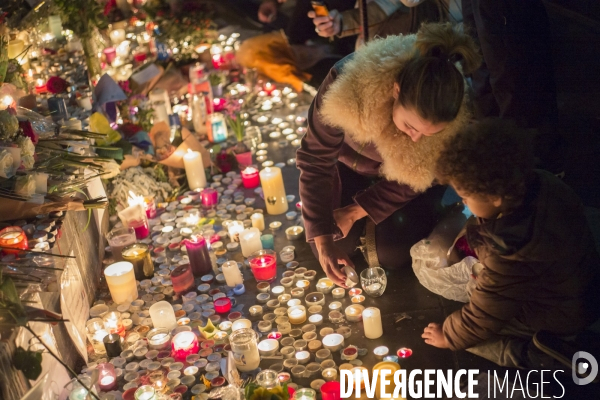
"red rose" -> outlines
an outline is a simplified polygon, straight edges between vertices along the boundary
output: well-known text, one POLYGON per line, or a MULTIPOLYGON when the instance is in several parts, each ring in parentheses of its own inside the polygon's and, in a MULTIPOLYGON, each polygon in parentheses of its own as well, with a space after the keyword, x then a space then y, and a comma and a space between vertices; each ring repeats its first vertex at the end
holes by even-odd
POLYGON ((32 127, 31 122, 27 120, 21 121, 20 119, 19 124, 19 126, 25 136, 30 138, 33 144, 37 144, 38 140, 38 136, 34 131, 32 127))
POLYGON ((119 130, 123 133, 125 137, 130 137, 143 130, 139 125, 131 123, 125 123, 121 125, 119 130))
POLYGON ((53 94, 57 94, 65 92, 69 84, 67 81, 59 77, 55 76, 50 78, 49 78, 46 84, 47 90, 53 94))

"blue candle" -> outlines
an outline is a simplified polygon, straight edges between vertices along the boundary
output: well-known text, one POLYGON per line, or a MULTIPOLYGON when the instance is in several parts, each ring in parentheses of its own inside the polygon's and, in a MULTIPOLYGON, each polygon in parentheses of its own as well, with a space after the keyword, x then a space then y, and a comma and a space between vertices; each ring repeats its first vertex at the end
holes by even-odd
POLYGON ((269 234, 264 234, 266 235, 262 235, 260 239, 263 247, 263 249, 269 249, 274 250, 274 239, 273 235, 269 234))

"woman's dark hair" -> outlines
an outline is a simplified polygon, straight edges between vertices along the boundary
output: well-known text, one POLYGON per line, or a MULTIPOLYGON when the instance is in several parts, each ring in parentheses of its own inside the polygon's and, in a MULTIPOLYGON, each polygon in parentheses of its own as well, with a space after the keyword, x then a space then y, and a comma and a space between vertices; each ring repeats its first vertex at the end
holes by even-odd
POLYGON ((527 186, 533 174, 534 158, 532 147, 532 136, 529 131, 521 130, 514 122, 497 119, 487 119, 464 128, 455 135, 447 140, 445 147, 441 152, 436 163, 435 174, 439 182, 443 184, 451 184, 460 190, 473 195, 488 195, 501 197, 511 203, 519 203, 525 194, 527 186))
POLYGON ((450 23, 425 23, 419 28, 415 45, 418 54, 407 62, 395 80, 400 88, 398 102, 402 107, 413 109, 424 119, 432 123, 449 122, 455 119, 462 104, 465 90, 463 73, 468 74, 476 70, 482 62, 474 41, 470 36, 462 31, 462 25, 454 25, 450 23), (454 63, 459 62, 462 68, 462 74, 454 63))

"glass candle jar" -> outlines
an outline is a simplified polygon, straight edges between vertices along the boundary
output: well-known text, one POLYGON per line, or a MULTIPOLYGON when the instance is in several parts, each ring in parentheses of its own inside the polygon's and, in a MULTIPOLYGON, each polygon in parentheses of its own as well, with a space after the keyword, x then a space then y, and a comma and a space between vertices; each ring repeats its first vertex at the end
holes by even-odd
POLYGON ((264 281, 271 282, 275 280, 276 276, 276 253, 271 250, 260 250, 253 253, 248 260, 254 276, 257 281, 264 281))
POLYGON ((18 254, 20 250, 26 250, 28 247, 28 242, 27 237, 25 233, 22 228, 14 226, 10 227, 6 227, 0 231, 0 247, 2 247, 2 252, 10 254, 18 254))
POLYGON ((106 330, 109 334, 117 334, 124 337, 125 333, 125 329, 122 322, 121 313, 116 311, 112 311, 103 316, 103 320, 104 326, 106 330))
POLYGON ((199 344, 198 339, 193 332, 188 331, 186 332, 181 332, 176 335, 175 336, 172 341, 172 356, 177 360, 181 361, 185 361, 187 356, 193 354, 197 354, 199 350, 199 344))
POLYGON ((152 262, 148 245, 143 243, 134 243, 123 248, 121 254, 123 259, 128 262, 132 263, 136 279, 140 281, 146 279, 152 278, 154 274, 154 267, 152 262))
POLYGON ((117 381, 115 369, 113 364, 109 363, 103 363, 98 365, 97 369, 99 373, 98 382, 101 391, 109 391, 114 389, 117 385, 117 381))
POLYGON ((148 343, 148 347, 153 350, 163 350, 168 348, 171 340, 170 330, 165 328, 155 328, 150 330, 146 336, 148 343))
POLYGON ((104 327, 103 319, 99 318, 94 318, 89 320, 86 324, 86 329, 88 338, 93 347, 95 353, 99 355, 103 355, 107 353, 103 341, 104 337, 109 334, 104 327))
POLYGON ((257 345, 257 333, 251 329, 240 329, 233 332, 230 336, 230 343, 237 369, 242 372, 247 372, 258 368, 260 362, 260 358, 257 345))
POLYGON ((173 289, 177 295, 182 295, 193 289, 194 285, 194 277, 192 271, 192 269, 189 264, 181 265, 177 267, 172 271, 171 276, 171 280, 173 285, 173 289))
POLYGON ((122 250, 126 247, 135 243, 137 241, 134 229, 130 227, 124 227, 122 228, 114 229, 109 232, 106 236, 108 243, 111 248, 112 255, 114 260, 118 262, 124 260, 122 256, 122 250))
POLYGON ((377 297, 381 296, 384 292, 386 288, 387 284, 387 277, 384 270, 379 267, 374 267, 365 269, 361 272, 360 277, 361 285, 366 294, 373 297, 377 297))
POLYGON ((279 385, 278 375, 277 372, 269 369, 267 369, 259 372, 256 377, 256 381, 258 385, 266 389, 271 389, 279 385))

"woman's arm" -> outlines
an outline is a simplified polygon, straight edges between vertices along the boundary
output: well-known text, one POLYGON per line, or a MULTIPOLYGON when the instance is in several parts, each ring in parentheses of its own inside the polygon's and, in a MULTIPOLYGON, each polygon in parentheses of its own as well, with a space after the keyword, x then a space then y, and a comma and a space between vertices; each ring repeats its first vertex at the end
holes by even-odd
POLYGON ((404 185, 397 182, 387 180, 383 180, 362 191, 355 195, 354 202, 362 208, 375 224, 378 224, 384 220, 420 194, 416 192, 407 185, 404 185))
POLYGON ((302 201, 302 212, 305 223, 307 240, 312 241, 316 236, 330 235, 334 234, 333 199, 333 181, 339 152, 344 140, 344 133, 337 129, 324 124, 319 114, 320 105, 329 86, 335 79, 337 72, 334 67, 323 82, 316 97, 309 108, 307 133, 302 140, 301 146, 297 152, 297 166, 300 170, 299 194, 302 201))

